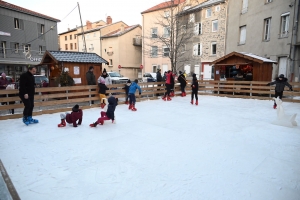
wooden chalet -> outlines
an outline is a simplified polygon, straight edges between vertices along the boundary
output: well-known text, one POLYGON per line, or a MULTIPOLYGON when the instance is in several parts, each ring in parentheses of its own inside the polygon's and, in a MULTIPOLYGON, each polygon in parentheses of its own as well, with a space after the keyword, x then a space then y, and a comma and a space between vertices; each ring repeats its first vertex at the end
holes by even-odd
POLYGON ((54 87, 59 85, 59 77, 63 71, 67 71, 74 81, 76 85, 87 85, 86 74, 90 66, 94 66, 94 74, 97 79, 101 75, 102 71, 102 64, 108 64, 108 62, 101 57, 95 53, 74 52, 64 51, 46 51, 39 65, 44 65, 48 66, 49 76, 49 86, 54 87))
POLYGON ((226 55, 216 60, 211 63, 214 67, 214 80, 231 80, 244 81, 242 80, 249 81, 272 81, 272 74, 273 64, 276 63, 275 61, 265 58, 249 53, 241 52, 233 52, 226 55))

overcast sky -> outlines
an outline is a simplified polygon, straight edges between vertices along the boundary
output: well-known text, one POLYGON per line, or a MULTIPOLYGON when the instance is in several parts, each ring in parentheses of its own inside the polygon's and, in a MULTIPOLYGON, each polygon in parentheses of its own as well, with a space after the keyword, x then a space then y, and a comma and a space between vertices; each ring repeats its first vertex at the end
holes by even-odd
POLYGON ((77 8, 70 14, 69 14, 77 5, 77 1, 79 4, 83 23, 85 26, 86 20, 93 22, 100 20, 106 21, 106 16, 111 16, 113 21, 113 22, 122 21, 129 25, 133 25, 138 24, 142 25, 142 21, 141 12, 142 12, 160 3, 165 2, 165 0, 105 0, 107 1, 99 0, 58 0, 45 1, 39 0, 31 0, 27 1, 21 0, 3 0, 5 1, 30 10, 44 14, 62 21, 58 25, 58 33, 66 31, 68 27, 71 28, 75 28, 77 24, 80 27, 80 20, 78 8, 77 8))

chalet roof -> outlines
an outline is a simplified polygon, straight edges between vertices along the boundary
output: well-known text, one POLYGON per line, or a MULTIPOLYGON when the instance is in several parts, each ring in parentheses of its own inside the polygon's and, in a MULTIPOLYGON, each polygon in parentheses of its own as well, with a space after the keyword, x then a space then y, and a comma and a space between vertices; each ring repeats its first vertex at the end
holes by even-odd
POLYGON ((138 27, 142 27, 138 24, 136 25, 126 27, 125 26, 123 31, 121 31, 121 29, 116 30, 101 37, 101 38, 116 37, 126 34, 128 32, 129 32, 134 29, 138 27))
POLYGON ((60 20, 55 18, 50 17, 46 15, 33 11, 29 10, 25 8, 23 8, 19 6, 12 4, 9 3, 1 0, 0 3, 0 7, 15 11, 23 13, 30 15, 31 15, 45 19, 47 19, 51 21, 58 22, 60 22, 60 20))
MULTIPOLYGON (((92 29, 84 31, 84 33, 84 34, 94 32, 106 27, 113 25, 117 23, 123 22, 127 27, 127 24, 122 21, 119 21, 117 22, 105 25, 92 29)), ((76 34, 78 35, 82 35, 83 33, 79 32, 81 33, 76 34)))
POLYGON ((226 1, 224 0, 209 0, 200 4, 190 8, 182 12, 181 11, 181 15, 183 13, 191 13, 203 8, 208 7, 215 4, 223 3, 226 1))
POLYGON ((276 63, 278 62, 259 56, 251 53, 241 52, 233 52, 231 53, 226 55, 216 60, 211 63, 212 65, 220 62, 228 58, 228 57, 235 56, 241 57, 249 60, 252 60, 259 63, 263 63, 267 62, 272 63, 276 63))
POLYGON ((84 63, 104 63, 108 64, 108 62, 104 59, 95 53, 76 52, 66 51, 46 51, 41 62, 42 64, 47 56, 47 55, 58 62, 65 62, 84 63))
POLYGON ((174 2, 172 5, 172 1, 169 1, 161 3, 146 10, 141 13, 142 14, 156 11, 167 8, 169 8, 171 5, 176 6, 181 3, 185 2, 185 0, 174 0, 174 2))

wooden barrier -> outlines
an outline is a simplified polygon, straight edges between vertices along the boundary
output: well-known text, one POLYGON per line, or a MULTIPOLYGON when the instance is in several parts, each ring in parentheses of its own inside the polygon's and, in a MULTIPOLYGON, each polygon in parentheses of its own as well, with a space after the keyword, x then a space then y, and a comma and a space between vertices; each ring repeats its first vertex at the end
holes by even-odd
MULTIPOLYGON (((91 104, 91 101, 99 101, 98 86, 94 86, 81 86, 59 87, 36 88, 35 101, 35 108, 39 108, 34 111, 33 115, 48 114, 52 113, 70 111, 70 107, 74 106, 77 103, 87 103, 80 108, 85 109, 100 106, 97 104, 91 104), (46 108, 50 106, 55 108, 46 108), (48 102, 43 100, 48 99, 48 102), (63 107, 60 105, 66 105, 63 107)), ((274 86, 266 86, 267 82, 249 81, 229 81, 199 80, 199 95, 207 95, 229 97, 238 98, 271 100, 275 95, 274 86)), ((139 83, 142 90, 142 95, 138 96, 138 91, 136 91, 137 101, 152 99, 157 99, 165 93, 165 89, 164 82, 148 82, 146 83, 139 83)), ((19 109, 24 107, 18 96, 18 90, 0 90, 0 103, 2 104, 6 102, 17 102, 14 104, 5 104, 0 107, 0 111, 12 109, 19 109)), ((293 87, 294 91, 289 91, 286 86, 284 93, 284 101, 300 103, 300 83, 290 83, 293 87)), ((109 90, 106 92, 112 94, 117 98, 119 98, 119 104, 124 104, 126 95, 124 88, 126 84, 114 84, 108 86, 109 90)), ((19 118, 23 117, 21 112, 11 115, 0 114, 0 120, 7 119, 19 118)), ((180 84, 176 83, 174 89, 176 97, 177 96, 181 95, 180 84)), ((191 95, 191 86, 189 81, 186 87, 186 93, 191 95)))

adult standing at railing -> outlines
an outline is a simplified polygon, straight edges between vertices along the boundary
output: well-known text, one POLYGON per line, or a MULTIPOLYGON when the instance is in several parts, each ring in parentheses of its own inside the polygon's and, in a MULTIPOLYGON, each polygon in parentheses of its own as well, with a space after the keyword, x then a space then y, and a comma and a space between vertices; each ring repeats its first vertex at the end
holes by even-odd
MULTIPOLYGON (((93 72, 94 68, 93 66, 90 66, 88 72, 87 71, 86 76, 87 84, 90 85, 96 85, 96 81, 95 76, 93 72)), ((91 104, 94 104, 94 102, 92 99, 91 104)), ((95 91, 95 89, 91 89, 91 91, 95 91)), ((93 97, 96 95, 91 95, 91 97, 93 97)))
POLYGON ((38 121, 37 119, 33 119, 32 116, 34 105, 35 84, 35 82, 34 74, 36 74, 36 67, 34 66, 30 66, 32 67, 29 67, 27 72, 23 73, 20 77, 19 92, 19 96, 25 106, 23 112, 23 122, 27 125, 31 123, 38 123, 38 121))
MULTIPOLYGON (((156 77, 156 81, 158 82, 162 82, 163 80, 163 78, 161 74, 161 69, 157 69, 156 77)), ((161 94, 157 93, 156 96, 159 96, 161 94)), ((161 86, 161 84, 158 84, 158 86, 161 86)), ((161 88, 157 89, 159 92, 160 89, 161 88)))
POLYGON ((185 89, 187 82, 185 77, 183 73, 181 72, 183 71, 179 71, 179 75, 180 74, 178 78, 179 83, 180 81, 181 93, 182 91, 181 95, 182 97, 186 96, 185 89))
MULTIPOLYGON (((0 81, 0 88, 1 90, 5 90, 9 83, 8 78, 7 80, 6 75, 4 72, 1 74, 0 81)), ((0 95, 0 97, 6 97, 6 95, 4 94, 2 95, 0 95)), ((1 102, 2 105, 7 104, 6 102, 1 102)))

